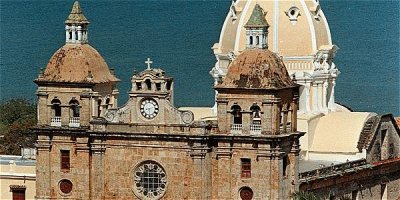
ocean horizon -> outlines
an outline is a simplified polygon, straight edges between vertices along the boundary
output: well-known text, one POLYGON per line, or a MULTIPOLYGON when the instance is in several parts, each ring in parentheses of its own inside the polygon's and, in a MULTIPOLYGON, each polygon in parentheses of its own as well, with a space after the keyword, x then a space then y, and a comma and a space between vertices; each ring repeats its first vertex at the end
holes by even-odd
MULTIPOLYGON (((98 50, 111 68, 115 69, 116 76, 122 80, 119 86, 119 106, 124 105, 128 98, 127 92, 131 89, 130 78, 135 70, 139 71, 146 69, 145 60, 149 57, 154 61, 153 66, 163 68, 168 76, 173 76, 175 93, 174 101, 176 106, 212 106, 214 102, 213 80, 209 74, 216 61, 211 48, 219 39, 219 33, 232 1, 106 1, 82 0, 80 2, 85 15, 90 22, 89 29, 89 44, 98 50)), ((396 116, 400 116, 400 20, 399 15, 400 1, 360 1, 356 0, 344 1, 336 1, 320 0, 321 6, 327 18, 330 28, 333 42, 339 49, 334 61, 341 73, 338 78, 335 90, 336 101, 356 111, 375 112, 379 114, 392 113, 396 116)), ((51 57, 65 42, 64 22, 70 11, 73 1, 22 1, 0 0, 0 100, 7 100, 13 98, 23 98, 36 102, 35 94, 37 87, 32 81, 38 76, 40 68, 44 68, 51 57)))

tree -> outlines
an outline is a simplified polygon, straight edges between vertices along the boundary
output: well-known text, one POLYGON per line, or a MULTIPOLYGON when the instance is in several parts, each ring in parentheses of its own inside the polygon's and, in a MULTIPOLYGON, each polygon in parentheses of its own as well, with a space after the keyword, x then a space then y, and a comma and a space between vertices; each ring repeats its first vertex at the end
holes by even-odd
POLYGON ((36 137, 30 129, 37 123, 36 105, 26 100, 22 99, 14 99, 6 101, 0 102, 0 153, 5 154, 20 155, 20 147, 34 147, 34 143, 36 137))

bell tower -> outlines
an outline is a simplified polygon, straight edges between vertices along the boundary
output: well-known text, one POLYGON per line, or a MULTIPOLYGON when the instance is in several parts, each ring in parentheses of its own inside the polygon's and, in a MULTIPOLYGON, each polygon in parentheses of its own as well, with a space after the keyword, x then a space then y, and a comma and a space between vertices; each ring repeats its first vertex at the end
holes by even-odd
POLYGON ((246 48, 252 48, 267 49, 268 47, 267 36, 268 38, 268 29, 269 25, 266 20, 265 18, 265 14, 263 10, 260 6, 259 4, 256 4, 253 10, 252 14, 247 22, 244 27, 246 30, 246 48))

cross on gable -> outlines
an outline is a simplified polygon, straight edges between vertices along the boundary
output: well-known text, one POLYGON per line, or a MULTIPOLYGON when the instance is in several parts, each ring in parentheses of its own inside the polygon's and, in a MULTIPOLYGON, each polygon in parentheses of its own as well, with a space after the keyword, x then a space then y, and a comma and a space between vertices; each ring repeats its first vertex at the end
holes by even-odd
POLYGON ((151 68, 151 64, 154 62, 150 60, 152 59, 149 58, 148 57, 146 62, 145 60, 145 64, 147 64, 147 69, 150 70, 151 68))

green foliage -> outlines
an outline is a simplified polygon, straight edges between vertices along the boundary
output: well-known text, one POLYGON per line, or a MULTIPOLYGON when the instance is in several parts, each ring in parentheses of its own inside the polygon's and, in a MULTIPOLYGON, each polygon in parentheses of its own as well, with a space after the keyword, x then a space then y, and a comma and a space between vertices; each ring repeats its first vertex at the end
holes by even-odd
POLYGON ((0 153, 5 154, 20 155, 20 146, 27 147, 34 147, 35 137, 30 128, 37 124, 36 105, 26 100, 20 99, 14 99, 6 101, 0 102, 0 153))

